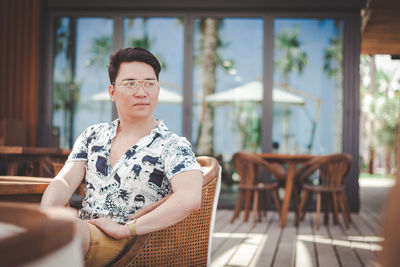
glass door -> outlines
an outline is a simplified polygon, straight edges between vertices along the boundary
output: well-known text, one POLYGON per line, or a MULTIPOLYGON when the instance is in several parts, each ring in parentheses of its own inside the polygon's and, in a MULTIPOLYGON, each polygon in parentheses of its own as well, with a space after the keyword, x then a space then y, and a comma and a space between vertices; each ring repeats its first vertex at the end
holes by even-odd
POLYGON ((261 131, 263 92, 263 43, 264 23, 262 18, 222 18, 203 17, 195 19, 194 24, 193 96, 192 119, 192 143, 197 155, 212 155, 217 157, 223 167, 222 187, 219 206, 233 206, 236 198, 238 176, 235 172, 231 162, 232 155, 238 151, 243 150, 261 152, 261 131))
POLYGON ((154 111, 154 118, 163 120, 170 130, 181 136, 182 132, 183 82, 183 61, 184 41, 183 20, 178 18, 138 17, 124 18, 124 29, 123 33, 124 39, 124 47, 140 47, 145 48, 152 52, 159 60, 162 68, 160 74, 160 87, 159 102, 154 111))
POLYGON ((60 17, 55 19, 55 36, 53 66, 53 146, 71 147, 80 133, 89 126, 96 123, 106 121, 110 121, 112 117, 112 106, 102 94, 107 91, 109 82, 107 69, 108 59, 112 49, 113 20, 109 18, 90 18, 60 17))
POLYGON ((273 98, 277 98, 273 106, 273 146, 275 152, 294 154, 327 154, 342 151, 343 112, 343 24, 341 20, 327 19, 305 19, 279 18, 274 20, 274 79, 273 98))

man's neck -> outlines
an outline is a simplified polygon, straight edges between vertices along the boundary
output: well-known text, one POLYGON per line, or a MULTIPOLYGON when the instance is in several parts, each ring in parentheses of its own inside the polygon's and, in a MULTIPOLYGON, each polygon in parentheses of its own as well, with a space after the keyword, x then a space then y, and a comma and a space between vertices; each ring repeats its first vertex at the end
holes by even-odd
POLYGON ((148 118, 140 120, 128 120, 120 117, 120 121, 118 129, 118 134, 122 135, 123 136, 129 136, 142 137, 150 133, 152 129, 154 129, 158 123, 152 115, 150 118, 148 118))

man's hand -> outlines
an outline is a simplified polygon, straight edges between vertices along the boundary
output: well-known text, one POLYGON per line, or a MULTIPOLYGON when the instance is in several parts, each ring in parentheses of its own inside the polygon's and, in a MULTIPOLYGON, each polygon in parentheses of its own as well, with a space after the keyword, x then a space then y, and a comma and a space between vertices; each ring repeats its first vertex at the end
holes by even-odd
POLYGON ((88 220, 88 222, 99 227, 102 230, 108 235, 113 238, 118 240, 130 237, 130 232, 129 227, 125 225, 121 225, 115 222, 110 219, 105 217, 100 217, 102 218, 88 220))

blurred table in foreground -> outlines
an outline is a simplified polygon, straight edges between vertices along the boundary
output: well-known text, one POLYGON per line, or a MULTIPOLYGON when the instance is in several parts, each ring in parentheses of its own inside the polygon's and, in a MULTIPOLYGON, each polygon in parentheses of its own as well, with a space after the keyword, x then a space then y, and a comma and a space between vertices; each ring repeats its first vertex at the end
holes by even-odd
POLYGON ((31 163, 33 166, 32 173, 27 173, 30 175, 37 176, 41 177, 44 176, 43 168, 47 165, 53 161, 60 162, 64 162, 67 158, 71 150, 58 148, 36 147, 12 146, 0 146, 0 161, 6 162, 8 164, 7 171, 7 175, 13 176, 18 174, 18 163, 31 163))
MULTIPOLYGON (((296 166, 300 164, 303 164, 314 157, 316 156, 311 155, 301 155, 279 154, 267 153, 258 154, 264 159, 269 162, 273 162, 283 164, 287 164, 287 171, 285 177, 285 192, 281 207, 280 226, 285 228, 287 215, 289 207, 291 196, 293 190, 295 178, 295 174, 296 166)), ((296 216, 298 216, 297 211, 295 209, 296 216)))
POLYGON ((75 213, 72 209, 56 207, 42 208, 36 204, 22 203, 0 202, 0 253, 1 257, 0 266, 19 266, 32 267, 55 266, 73 266, 79 267, 84 266, 80 240, 74 230, 75 213))

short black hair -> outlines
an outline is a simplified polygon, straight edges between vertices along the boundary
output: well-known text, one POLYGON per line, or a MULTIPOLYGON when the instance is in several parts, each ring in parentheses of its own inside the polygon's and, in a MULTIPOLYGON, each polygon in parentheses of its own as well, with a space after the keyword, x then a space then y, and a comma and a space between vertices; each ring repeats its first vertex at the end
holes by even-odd
POLYGON ((155 56, 151 52, 146 49, 138 47, 133 48, 127 48, 121 49, 117 51, 110 56, 110 62, 108 68, 110 83, 114 84, 120 68, 121 63, 128 62, 142 62, 147 64, 151 66, 156 74, 157 80, 159 79, 159 74, 161 70, 161 66, 159 62, 155 56))

